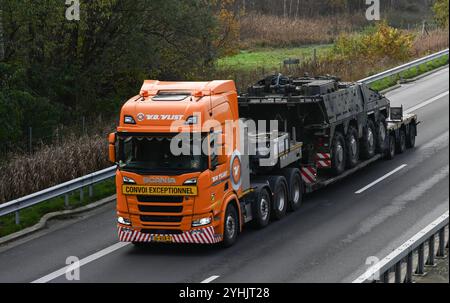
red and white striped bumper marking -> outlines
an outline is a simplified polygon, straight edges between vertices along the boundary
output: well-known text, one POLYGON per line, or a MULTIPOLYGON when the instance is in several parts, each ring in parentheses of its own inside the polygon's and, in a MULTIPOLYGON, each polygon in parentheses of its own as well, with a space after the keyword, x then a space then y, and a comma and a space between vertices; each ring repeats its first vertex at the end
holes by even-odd
POLYGON ((329 153, 317 153, 316 159, 318 168, 327 168, 331 167, 332 163, 331 158, 331 154, 329 153))
POLYGON ((301 172, 303 180, 306 184, 310 184, 316 182, 317 176, 317 170, 313 167, 302 167, 301 170, 301 172))
MULTIPOLYGON (((195 244, 213 244, 218 243, 222 241, 222 237, 215 234, 214 227, 209 227, 200 229, 183 233, 184 234, 170 235, 172 238, 172 243, 195 244)), ((153 242, 153 238, 156 236, 167 236, 169 235, 151 234, 145 234, 137 231, 122 227, 118 227, 118 232, 119 240, 122 242, 135 242, 146 243, 153 242)))

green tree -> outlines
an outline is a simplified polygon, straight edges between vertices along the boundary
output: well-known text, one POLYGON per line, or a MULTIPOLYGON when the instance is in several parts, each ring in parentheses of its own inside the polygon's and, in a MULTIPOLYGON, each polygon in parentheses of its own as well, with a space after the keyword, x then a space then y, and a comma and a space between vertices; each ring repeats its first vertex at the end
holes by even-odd
POLYGON ((449 25, 449 0, 436 0, 436 1, 433 7, 433 10, 435 14, 435 18, 439 24, 443 27, 448 27, 449 25))

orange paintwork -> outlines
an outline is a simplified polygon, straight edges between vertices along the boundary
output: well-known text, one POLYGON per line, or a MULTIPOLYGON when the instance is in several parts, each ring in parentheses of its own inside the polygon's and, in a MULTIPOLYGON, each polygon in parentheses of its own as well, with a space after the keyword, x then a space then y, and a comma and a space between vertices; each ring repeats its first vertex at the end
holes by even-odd
MULTIPOLYGON (((189 82, 163 82, 150 80, 144 82, 139 95, 132 98, 124 104, 120 117, 120 123, 117 129, 118 133, 155 133, 160 134, 186 132, 209 132, 213 121, 219 122, 223 128, 226 121, 238 122, 239 118, 236 87, 233 81, 189 82), (180 101, 153 101, 152 98, 160 92, 177 92, 191 95, 180 101), (201 125, 188 126, 185 125, 186 119, 194 115, 199 115, 201 125), (124 123, 125 116, 131 116, 137 122, 133 125, 124 123), (173 127, 174 123, 178 125, 179 129, 173 127)), ((117 191, 117 215, 131 220, 133 229, 139 230, 143 228, 161 230, 178 230, 187 231, 192 230, 192 221, 210 215, 215 218, 210 226, 214 226, 216 234, 223 235, 223 228, 224 212, 229 202, 241 196, 241 190, 233 190, 230 180, 230 166, 231 156, 224 155, 219 157, 219 164, 215 171, 208 170, 201 172, 169 177, 175 179, 176 183, 171 185, 182 185, 187 180, 198 177, 198 187, 199 195, 195 197, 185 197, 183 202, 178 204, 170 204, 170 206, 183 206, 183 218, 181 223, 150 224, 142 222, 140 218, 141 213, 138 208, 138 202, 136 196, 126 196, 121 193, 124 176, 131 178, 139 185, 144 185, 144 179, 153 176, 144 176, 128 172, 118 171, 116 179, 117 191), (217 182, 214 178, 218 176, 224 177, 217 182)), ((235 138, 232 143, 232 149, 236 150, 239 139, 235 138)), ((144 213, 148 215, 169 216, 174 213, 162 213, 152 214, 144 213)), ((151 206, 167 206, 167 203, 152 203, 151 206)), ((235 135, 240 134, 236 130, 235 135)), ((110 156, 114 152, 110 151, 110 156)))

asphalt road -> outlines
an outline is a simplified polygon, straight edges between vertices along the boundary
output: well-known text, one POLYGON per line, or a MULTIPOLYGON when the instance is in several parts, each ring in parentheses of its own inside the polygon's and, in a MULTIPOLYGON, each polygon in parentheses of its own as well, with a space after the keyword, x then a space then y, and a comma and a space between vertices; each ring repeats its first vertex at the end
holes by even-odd
MULTIPOLYGON (((0 282, 32 282, 66 266, 66 257, 73 256, 91 261, 80 268, 80 282, 200 282, 209 278, 215 282, 351 282, 369 267, 366 263, 367 258, 373 256, 381 259, 440 215, 449 209, 449 70, 447 68, 414 83, 407 84, 388 94, 394 106, 403 104, 406 110, 440 95, 435 101, 417 109, 421 122, 416 147, 390 161, 379 161, 343 181, 308 196, 302 209, 260 231, 246 227, 235 247, 225 250, 216 247, 163 245, 140 249, 127 245, 113 251, 104 251, 99 255, 93 255, 117 243, 114 205, 109 205, 81 218, 51 224, 50 228, 20 242, 0 248, 0 282), (354 193, 396 169, 395 173, 360 194, 354 193)), ((64 275, 57 276, 49 282, 69 282, 64 275)))

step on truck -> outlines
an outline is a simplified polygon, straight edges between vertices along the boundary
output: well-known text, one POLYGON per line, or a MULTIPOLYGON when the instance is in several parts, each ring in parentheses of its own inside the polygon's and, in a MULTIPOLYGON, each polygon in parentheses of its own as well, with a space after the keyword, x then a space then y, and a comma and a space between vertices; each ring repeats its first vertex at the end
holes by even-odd
POLYGON ((234 81, 188 82, 145 81, 140 93, 123 106, 117 131, 109 135, 109 159, 117 165, 116 177, 118 234, 120 241, 133 243, 137 245, 154 242, 212 244, 220 243, 226 247, 233 245, 246 223, 260 229, 300 208, 304 195, 336 182, 380 159, 392 159, 395 155, 415 146, 418 120, 415 114, 404 114, 402 107, 391 107, 388 98, 361 83, 345 83, 334 77, 286 77, 280 74, 267 77, 249 88, 245 94, 238 95, 234 81))

